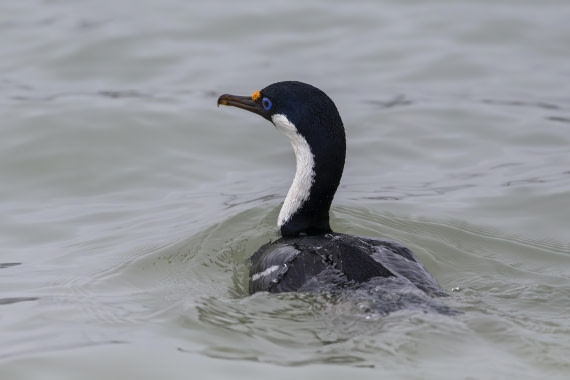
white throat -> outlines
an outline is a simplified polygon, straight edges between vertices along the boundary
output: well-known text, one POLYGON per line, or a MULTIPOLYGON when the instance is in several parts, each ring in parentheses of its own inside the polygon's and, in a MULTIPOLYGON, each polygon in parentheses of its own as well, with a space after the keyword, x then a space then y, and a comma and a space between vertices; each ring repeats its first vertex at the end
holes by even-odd
POLYGON ((294 124, 289 121, 285 115, 275 113, 272 117, 272 121, 279 131, 285 135, 290 141, 296 157, 296 173, 293 181, 280 212, 278 219, 278 227, 282 226, 291 219, 291 217, 296 213, 309 198, 310 192, 315 176, 315 164, 313 154, 305 138, 299 134, 294 124))

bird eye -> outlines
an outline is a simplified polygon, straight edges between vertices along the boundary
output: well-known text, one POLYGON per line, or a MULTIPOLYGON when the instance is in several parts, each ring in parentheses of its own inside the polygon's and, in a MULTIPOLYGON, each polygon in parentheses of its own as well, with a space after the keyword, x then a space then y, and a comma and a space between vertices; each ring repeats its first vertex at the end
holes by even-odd
POLYGON ((270 111, 272 108, 272 103, 270 99, 266 97, 265 96, 262 100, 262 104, 265 110, 270 111))

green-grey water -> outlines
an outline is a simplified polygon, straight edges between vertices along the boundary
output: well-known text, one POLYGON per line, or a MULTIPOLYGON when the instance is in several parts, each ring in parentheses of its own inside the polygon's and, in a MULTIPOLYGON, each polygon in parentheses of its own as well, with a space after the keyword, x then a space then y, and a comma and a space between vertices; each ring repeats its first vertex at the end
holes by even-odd
POLYGON ((489 379, 494 378, 568 378, 570 374, 570 32, 570 3, 564 0, 446 1, 184 1, 7 0, 0 2, 0 379, 69 379, 308 378, 312 379, 381 378, 489 379), (279 80, 302 80, 323 89, 336 102, 347 130, 348 145, 346 170, 332 208, 332 225, 337 232, 393 238, 410 246, 450 296, 443 301, 464 313, 454 317, 406 310, 383 316, 369 312, 365 301, 333 303, 322 294, 247 295, 247 258, 262 244, 276 237, 276 217, 295 171, 291 146, 266 120, 236 109, 215 107, 220 93, 246 94, 279 80))

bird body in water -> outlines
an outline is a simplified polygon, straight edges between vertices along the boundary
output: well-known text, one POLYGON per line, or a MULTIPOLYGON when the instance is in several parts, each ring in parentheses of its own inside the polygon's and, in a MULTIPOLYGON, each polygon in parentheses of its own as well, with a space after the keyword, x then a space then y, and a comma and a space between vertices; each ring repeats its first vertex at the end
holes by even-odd
POLYGON ((273 123, 291 142, 296 158, 296 173, 278 217, 278 226, 282 237, 259 248, 252 256, 249 283, 249 292, 267 291, 275 293, 298 291, 317 291, 322 288, 345 287, 354 284, 362 284, 377 278, 401 278, 428 295, 441 295, 445 294, 438 283, 410 250, 401 244, 391 240, 347 235, 333 232, 329 223, 329 212, 333 198, 341 179, 345 162, 346 142, 344 126, 335 104, 324 92, 308 84, 292 81, 273 83, 249 96, 223 95, 219 97, 218 104, 237 107, 258 114, 273 123))

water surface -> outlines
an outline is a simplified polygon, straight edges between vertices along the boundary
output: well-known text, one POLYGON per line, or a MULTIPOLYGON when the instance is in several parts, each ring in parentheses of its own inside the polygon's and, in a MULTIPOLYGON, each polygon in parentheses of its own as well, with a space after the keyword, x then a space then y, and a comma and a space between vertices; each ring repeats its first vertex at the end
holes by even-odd
POLYGON ((2 378, 252 378, 328 378, 567 378, 570 374, 570 247, 568 210, 570 206, 570 28, 570 5, 563 1, 339 1, 239 2, 26 0, 0 3, 0 179, 0 373, 2 378), (347 165, 331 214, 335 231, 396 239, 412 249, 450 295, 444 302, 465 313, 455 317, 403 310, 386 316, 371 313, 365 301, 333 303, 325 295, 297 294, 247 296, 247 258, 262 244, 276 237, 275 219, 294 173, 294 159, 289 143, 261 118, 235 109, 215 107, 220 93, 248 94, 277 80, 303 80, 323 89, 335 100, 346 125, 348 141, 347 165))

